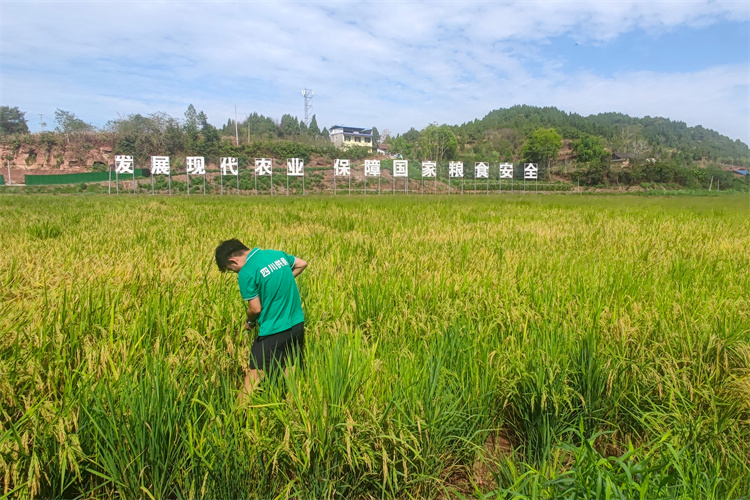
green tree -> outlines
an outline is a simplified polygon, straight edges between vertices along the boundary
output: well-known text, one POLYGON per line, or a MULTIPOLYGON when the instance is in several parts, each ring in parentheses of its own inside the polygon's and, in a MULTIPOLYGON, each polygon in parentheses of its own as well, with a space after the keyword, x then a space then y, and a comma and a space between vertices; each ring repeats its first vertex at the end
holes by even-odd
POLYGON ((185 117, 184 128, 186 132, 190 136, 197 136, 198 130, 200 125, 199 120, 198 113, 195 107, 191 103, 184 114, 185 117))
POLYGON ((245 120, 245 125, 248 129, 250 135, 258 137, 271 138, 279 136, 279 128, 275 122, 271 118, 260 115, 256 112, 254 112, 245 120))
POLYGON ((372 126, 372 133, 373 149, 376 149, 378 145, 380 140, 380 135, 377 127, 372 126))
POLYGON ((25 118, 25 113, 20 111, 18 107, 0 106, 0 135, 14 134, 19 133, 28 133, 29 131, 26 119, 25 118))
POLYGON ((297 118, 292 116, 288 114, 284 114, 281 119, 280 126, 281 134, 285 137, 289 138, 298 135, 300 130, 300 126, 297 118))
POLYGON ((410 130, 403 134, 400 134, 394 137, 390 137, 388 143, 393 154, 401 154, 404 158, 412 157, 421 133, 412 127, 410 130))
POLYGON ((577 154, 577 162, 581 164, 584 163, 601 163, 608 155, 608 154, 604 147, 603 141, 599 138, 585 133, 580 139, 573 141, 572 146, 573 151, 577 154))
POLYGON ((319 126, 316 119, 316 115, 313 115, 310 124, 308 128, 308 132, 312 137, 316 138, 320 136, 321 134, 321 130, 320 132, 319 126))
POLYGON ((149 156, 165 154, 165 133, 168 121, 172 119, 165 114, 157 113, 146 117, 139 114, 133 114, 107 123, 107 130, 113 134, 115 141, 115 153, 134 155, 137 163, 146 163, 149 156))
POLYGON ((164 116, 165 124, 163 138, 163 146, 167 155, 174 155, 185 151, 189 145, 186 140, 186 135, 178 120, 165 114, 164 116))
POLYGON ((549 168, 551 161, 555 160, 562 145, 562 138, 558 132, 552 128, 538 128, 532 132, 522 151, 522 154, 525 160, 531 163, 537 163, 545 167, 549 168))
POLYGON ((92 131, 95 127, 78 118, 74 113, 64 110, 58 108, 55 112, 55 121, 57 124, 56 130, 65 134, 67 142, 70 143, 70 134, 92 131))
POLYGON ((204 155, 215 155, 221 142, 221 137, 217 128, 205 121, 200 131, 203 137, 202 144, 202 150, 204 155))
POLYGON ((183 128, 187 136, 188 147, 191 148, 195 146, 199 139, 199 130, 202 130, 207 124, 207 115, 202 111, 198 112, 194 106, 191 103, 184 114, 185 120, 183 124, 183 128))
POLYGON ((418 143, 421 154, 424 159, 440 162, 444 160, 450 160, 454 158, 458 149, 458 143, 455 135, 448 125, 443 124, 439 126, 434 125, 430 125, 421 132, 418 143))

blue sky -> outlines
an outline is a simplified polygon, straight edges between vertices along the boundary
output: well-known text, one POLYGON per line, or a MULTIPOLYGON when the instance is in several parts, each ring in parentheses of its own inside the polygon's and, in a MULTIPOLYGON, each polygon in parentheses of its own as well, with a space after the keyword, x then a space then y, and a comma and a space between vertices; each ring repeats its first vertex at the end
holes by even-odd
POLYGON ((341 124, 389 129, 393 134, 435 123, 457 124, 483 117, 490 110, 520 104, 551 106, 585 115, 603 112, 620 112, 635 116, 660 116, 704 126, 746 143, 750 140, 750 1, 654 1, 431 2, 413 1, 353 2, 47 1, 43 2, 3 0, 0 4, 0 103, 24 110, 32 131, 38 131, 41 112, 48 128, 54 127, 54 109, 63 108, 100 127, 116 116, 161 111, 180 118, 191 102, 218 127, 233 117, 236 104, 240 120, 253 111, 278 119, 285 113, 304 116, 302 88, 314 89, 313 105, 320 127, 341 124))

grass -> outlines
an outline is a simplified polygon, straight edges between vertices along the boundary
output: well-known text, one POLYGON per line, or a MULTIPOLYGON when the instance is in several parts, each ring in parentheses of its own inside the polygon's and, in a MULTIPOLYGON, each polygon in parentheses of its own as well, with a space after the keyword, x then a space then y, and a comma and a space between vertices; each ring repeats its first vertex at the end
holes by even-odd
POLYGON ((17 498, 691 498, 744 498, 750 491, 750 235, 746 197, 511 196, 195 197, 36 196, 0 198, 0 496, 17 498), (233 236, 263 248, 279 248, 311 262, 299 281, 306 317, 306 369, 266 383, 247 408, 236 404, 251 340, 241 333, 243 307, 235 280, 216 271, 212 252, 220 240, 233 236))

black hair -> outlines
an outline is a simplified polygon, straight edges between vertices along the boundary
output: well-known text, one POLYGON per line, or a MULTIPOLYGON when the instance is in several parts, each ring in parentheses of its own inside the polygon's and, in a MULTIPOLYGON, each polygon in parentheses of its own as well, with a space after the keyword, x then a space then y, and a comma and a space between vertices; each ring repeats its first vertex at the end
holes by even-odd
POLYGON ((237 239, 231 239, 221 242, 217 247, 215 253, 216 264, 221 272, 225 272, 229 263, 229 259, 240 255, 245 251, 250 249, 237 239))

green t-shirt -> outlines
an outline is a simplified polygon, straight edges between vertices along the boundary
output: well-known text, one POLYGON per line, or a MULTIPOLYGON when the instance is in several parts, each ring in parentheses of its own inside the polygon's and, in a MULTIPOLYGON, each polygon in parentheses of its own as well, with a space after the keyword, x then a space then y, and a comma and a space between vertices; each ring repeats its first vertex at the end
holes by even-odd
POLYGON ((258 319, 259 335, 264 336, 274 334, 288 329, 304 321, 304 317, 298 288, 292 270, 296 258, 278 250, 262 250, 255 247, 247 256, 245 263, 238 274, 239 289, 243 300, 250 300, 259 296, 261 304, 261 311, 258 319))

